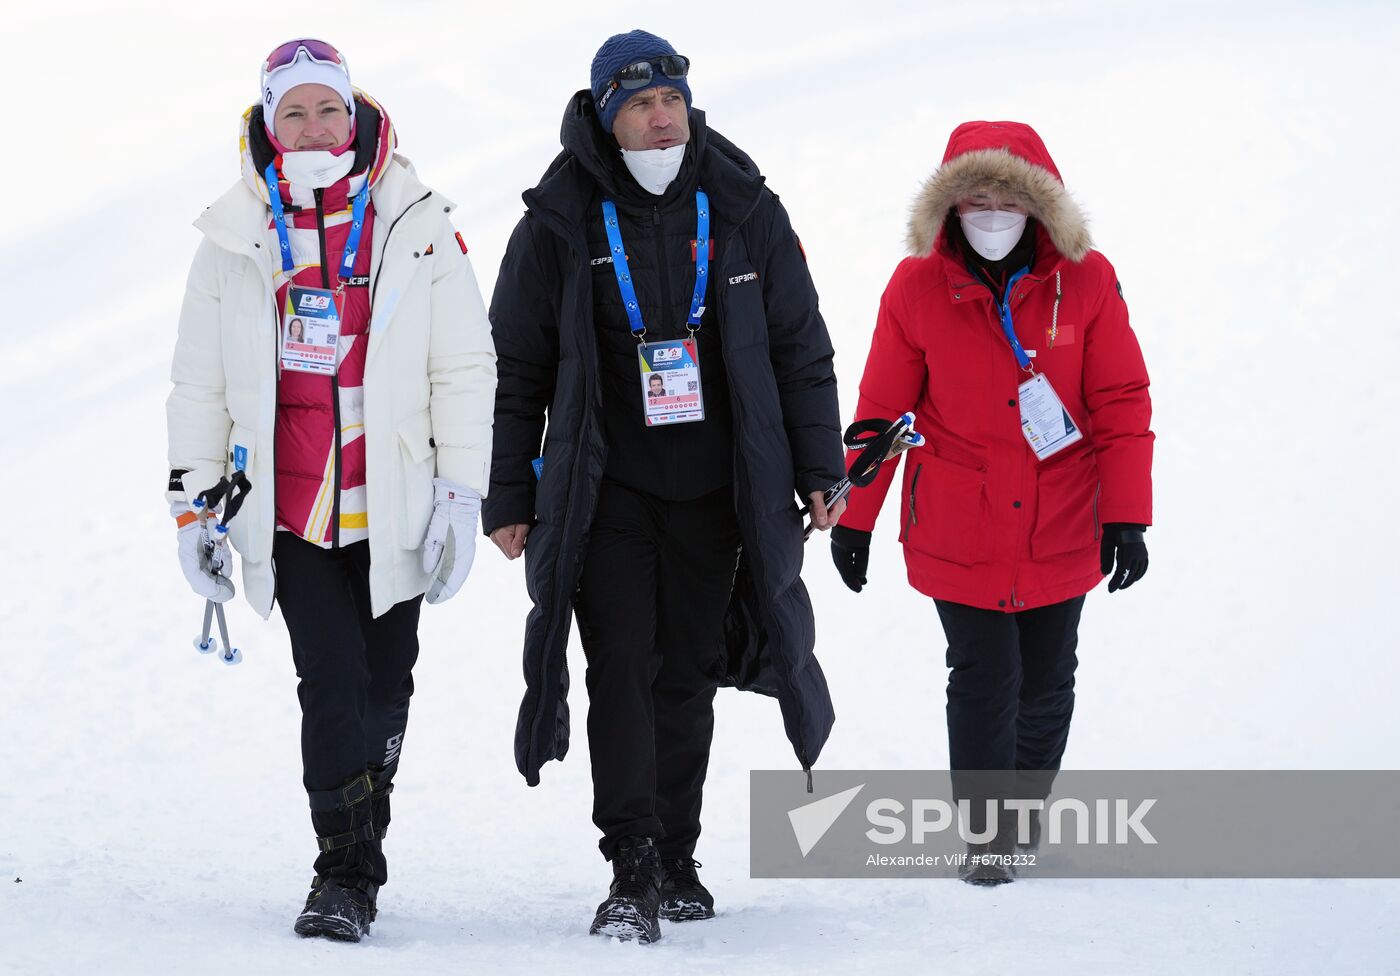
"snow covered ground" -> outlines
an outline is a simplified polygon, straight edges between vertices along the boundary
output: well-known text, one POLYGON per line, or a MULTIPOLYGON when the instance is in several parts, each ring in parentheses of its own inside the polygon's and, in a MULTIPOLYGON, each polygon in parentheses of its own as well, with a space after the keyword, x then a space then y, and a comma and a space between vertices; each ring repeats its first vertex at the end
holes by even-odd
MULTIPOLYGON (((22 973, 278 973, 363 965, 375 972, 853 972, 1400 973, 1400 885, 1392 881, 1028 881, 988 892, 950 882, 754 881, 747 878, 747 771, 793 766, 773 702, 722 693, 700 855, 722 911, 714 922, 674 927, 651 949, 609 944, 584 934, 609 875, 594 846, 581 693, 573 752, 530 791, 515 772, 511 753, 525 600, 521 568, 482 546, 471 582, 452 603, 425 612, 418 685, 389 843, 392 876, 372 938, 358 948, 297 939, 290 931, 313 853, 300 776, 294 677, 282 627, 234 603, 230 623, 247 661, 229 670, 189 648, 201 608, 180 577, 163 502, 165 379, 185 272, 198 239, 189 222, 237 176, 235 128, 266 50, 297 31, 330 37, 348 53, 355 80, 387 106, 422 177, 463 205, 457 218, 488 294, 520 197, 555 153, 559 114, 605 35, 640 25, 669 37, 692 59, 695 102, 762 165, 802 235, 833 334, 849 413, 881 290, 901 253, 906 204, 961 120, 1020 118, 1037 126, 1119 272, 1154 379, 1158 441, 1152 573, 1129 593, 1092 595, 1082 631, 1079 709, 1066 762, 1080 768, 1392 768, 1400 764, 1394 600, 1397 462, 1386 417, 1400 346, 1387 241, 1394 237, 1398 13, 1394 4, 1005 2, 612 4, 354 3, 243 8, 69 1, 7 8, 0 55, 11 141, 0 159, 6 214, 0 241, 3 556, 0 583, 0 971, 22 973)), ((816 544, 807 571, 839 719, 821 767, 945 767, 942 641, 932 606, 907 590, 891 516, 877 533, 870 590, 848 594, 816 544)))

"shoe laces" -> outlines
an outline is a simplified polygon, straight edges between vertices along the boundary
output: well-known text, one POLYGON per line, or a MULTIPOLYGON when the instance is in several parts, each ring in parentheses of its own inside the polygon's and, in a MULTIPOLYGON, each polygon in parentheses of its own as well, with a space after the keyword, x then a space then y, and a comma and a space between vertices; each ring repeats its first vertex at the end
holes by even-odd
POLYGON ((612 896, 644 900, 656 886, 659 863, 653 845, 622 846, 614 857, 614 879, 612 889, 612 896))
POLYGON ((704 865, 691 857, 679 857, 662 861, 663 869, 668 881, 673 885, 689 887, 698 887, 700 883, 698 877, 697 869, 704 865))

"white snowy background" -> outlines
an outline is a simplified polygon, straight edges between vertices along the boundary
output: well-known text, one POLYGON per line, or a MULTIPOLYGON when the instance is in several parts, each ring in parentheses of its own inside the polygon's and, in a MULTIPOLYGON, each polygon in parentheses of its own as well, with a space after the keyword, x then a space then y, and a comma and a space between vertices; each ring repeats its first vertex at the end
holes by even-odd
MULTIPOLYGON (((202 607, 181 578, 164 503, 164 396, 183 281, 199 236, 190 222, 237 177, 236 128, 266 50, 298 32, 329 37, 347 53, 355 82, 385 104, 421 177, 462 205, 456 216, 487 296, 521 199, 556 152, 560 114, 604 36, 644 25, 692 57, 695 104, 760 163, 800 230, 836 347, 843 407, 849 418, 881 289, 901 255, 907 204, 959 121, 1021 119, 1037 127, 1119 273, 1152 374, 1158 437, 1151 573, 1130 592, 1091 595, 1082 630, 1078 707, 1066 763, 1079 768, 1388 768, 1400 765, 1397 683, 1394 372, 1400 360, 1395 291, 1398 10, 1390 3, 953 2, 496 4, 459 2, 110 5, 66 0, 4 6, 0 67, 6 107, 0 276, 0 512, 0 971, 22 973, 283 973, 354 967, 377 973, 517 972, 1400 973, 1400 885, 1392 881, 1026 881, 987 891, 948 881, 759 881, 747 879, 748 770, 794 766, 774 702, 722 692, 699 853, 721 914, 711 923, 666 927, 662 943, 645 949, 585 935, 610 873, 596 851, 580 686, 572 753, 528 790, 511 758, 526 600, 521 569, 484 544, 464 592, 424 616, 416 692, 388 846, 392 873, 371 938, 353 947, 292 935, 314 850, 300 778, 295 680, 283 626, 233 603, 230 624, 247 661, 230 670, 190 649, 202 607)), ((932 604, 907 588, 892 516, 876 532, 870 587, 858 597, 841 587, 821 540, 810 547, 807 574, 838 719, 819 768, 944 768, 944 645, 932 604)))

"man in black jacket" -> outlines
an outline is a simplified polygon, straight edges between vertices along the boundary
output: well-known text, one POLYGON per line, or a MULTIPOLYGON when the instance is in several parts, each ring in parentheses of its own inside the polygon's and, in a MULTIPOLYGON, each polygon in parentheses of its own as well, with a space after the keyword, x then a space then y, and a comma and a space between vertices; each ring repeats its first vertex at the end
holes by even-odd
POLYGON ((588 727, 600 848, 614 866, 614 881, 590 931, 649 943, 660 937, 657 915, 675 921, 713 917, 713 900, 696 875, 695 849, 718 685, 748 687, 778 697, 790 739, 804 768, 814 763, 834 720, 825 681, 813 655, 812 607, 801 582, 802 522, 793 492, 810 506, 817 528, 833 525, 845 503, 827 512, 821 492, 843 474, 831 345, 799 244, 783 209, 749 158, 712 130, 690 103, 687 60, 656 35, 635 31, 608 39, 593 61, 591 89, 574 95, 564 117, 561 154, 525 200, 529 209, 508 244, 490 310, 499 368, 491 491, 483 516, 484 528, 509 559, 525 555, 532 610, 525 639, 526 694, 517 730, 517 763, 532 786, 545 760, 564 757, 568 734, 566 645, 572 609, 587 659, 588 727))

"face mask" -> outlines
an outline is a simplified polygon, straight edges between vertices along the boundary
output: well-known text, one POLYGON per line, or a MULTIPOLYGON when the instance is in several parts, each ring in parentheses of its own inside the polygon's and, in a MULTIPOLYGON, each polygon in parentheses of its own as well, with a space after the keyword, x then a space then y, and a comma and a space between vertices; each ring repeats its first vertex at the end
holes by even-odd
POLYGON ((649 192, 655 195, 661 195, 676 176, 683 161, 686 145, 680 144, 669 148, 637 151, 622 150, 623 160, 629 171, 640 185, 649 192))
POLYGON ((1005 257, 1021 239, 1027 219, 1027 215, 1004 211, 973 211, 960 216, 963 231, 969 243, 977 253, 987 260, 998 260, 1005 257))
POLYGON ((348 174, 354 162, 355 154, 347 151, 337 156, 328 150, 304 150, 282 153, 282 174, 291 184, 313 189, 329 187, 348 174))

